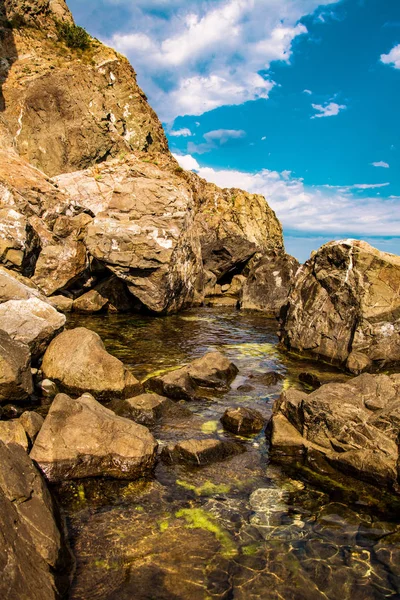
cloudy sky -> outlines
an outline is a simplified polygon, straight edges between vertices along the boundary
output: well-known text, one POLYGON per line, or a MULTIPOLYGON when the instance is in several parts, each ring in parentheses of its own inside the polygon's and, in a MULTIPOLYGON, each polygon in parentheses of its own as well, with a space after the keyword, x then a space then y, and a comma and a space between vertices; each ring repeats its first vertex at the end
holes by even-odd
POLYGON ((171 148, 183 166, 224 187, 233 186, 264 194, 284 225, 286 248, 302 260, 325 241, 347 237, 363 238, 381 249, 400 254, 400 0, 394 0, 159 0, 69 0, 69 5, 77 22, 95 36, 128 56, 137 72, 139 82, 165 125, 171 148))

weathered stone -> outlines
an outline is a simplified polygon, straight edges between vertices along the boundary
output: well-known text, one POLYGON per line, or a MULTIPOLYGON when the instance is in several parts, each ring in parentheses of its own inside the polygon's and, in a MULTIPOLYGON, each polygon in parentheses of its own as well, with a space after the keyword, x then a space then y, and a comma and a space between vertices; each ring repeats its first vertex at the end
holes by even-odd
POLYGON ((19 421, 23 427, 31 443, 33 444, 43 424, 44 420, 42 416, 37 413, 33 411, 26 411, 20 416, 19 421))
POLYGON ((38 358, 43 352, 54 336, 58 334, 63 328, 66 321, 65 316, 58 312, 53 307, 39 299, 34 297, 27 300, 11 300, 0 305, 0 329, 4 330, 15 340, 26 344, 29 348, 33 358, 38 358))
POLYGON ((236 366, 219 352, 211 352, 196 360, 188 365, 177 370, 147 380, 145 384, 146 389, 154 391, 158 394, 177 400, 181 399, 192 400, 201 396, 201 388, 215 390, 220 392, 228 390, 230 384, 239 372, 236 366))
POLYGON ((14 340, 5 332, 0 329, 0 402, 25 400, 32 394, 33 390, 29 350, 27 346, 14 340))
POLYGON ((321 382, 318 377, 314 374, 309 372, 303 372, 299 374, 299 382, 304 383, 309 386, 316 389, 320 387, 321 386, 321 382))
POLYGON ((59 244, 49 245, 43 248, 37 261, 34 274, 32 280, 46 296, 50 296, 61 290, 65 289, 72 285, 83 273, 87 267, 87 258, 85 245, 81 242, 72 239, 68 239, 59 244))
POLYGON ((105 399, 115 397, 131 397, 140 392, 142 388, 138 381, 124 366, 122 362, 107 352, 101 339, 96 333, 85 328, 78 328, 71 330, 65 331, 52 341, 43 358, 42 369, 44 376, 54 382, 60 390, 76 395, 86 392, 89 392, 99 399, 105 399))
POLYGON ((188 416, 191 412, 168 399, 157 394, 150 394, 142 394, 132 398, 126 399, 115 400, 109 403, 108 407, 119 416, 130 419, 140 424, 147 426, 152 426, 160 419, 165 416, 188 416))
POLYGON ((73 304, 73 299, 62 295, 56 295, 48 298, 48 302, 55 308, 59 311, 63 313, 68 313, 72 312, 73 304))
POLYGON ((112 276, 98 284, 95 288, 84 294, 78 298, 73 302, 73 311, 83 313, 94 313, 106 310, 109 312, 127 312, 135 309, 135 298, 128 292, 126 284, 116 276, 112 276))
POLYGON ((25 278, 16 272, 10 271, 4 267, 0 267, 0 304, 12 300, 27 300, 33 297, 39 298, 43 300, 45 299, 44 297, 30 279, 25 278))
POLYGON ((280 462, 305 462, 309 468, 318 470, 321 463, 320 457, 337 470, 367 482, 386 487, 393 492, 399 493, 398 468, 399 457, 398 438, 400 431, 400 379, 398 375, 374 375, 364 374, 345 383, 333 383, 325 385, 308 395, 295 389, 290 389, 283 393, 274 407, 274 415, 272 421, 271 456, 280 462))
POLYGON ((107 306, 108 302, 107 298, 104 298, 100 293, 93 289, 81 296, 73 302, 73 311, 81 313, 96 313, 101 311, 107 306))
POLYGON ((287 301, 289 290, 299 266, 299 262, 293 257, 282 252, 277 252, 264 256, 252 266, 244 284, 240 304, 241 309, 261 310, 272 316, 279 315, 281 308, 287 301))
POLYGON ((38 384, 38 388, 39 388, 43 396, 49 398, 53 398, 57 395, 58 391, 57 387, 55 383, 49 379, 44 379, 38 384))
POLYGON ((284 380, 284 376, 280 373, 276 371, 270 371, 272 372, 262 373, 250 374, 249 379, 253 380, 260 384, 267 386, 273 386, 277 385, 284 380))
POLYGON ((265 420, 261 413, 253 409, 242 407, 237 407, 239 408, 227 409, 221 419, 221 421, 225 429, 233 433, 245 436, 259 433, 263 428, 265 424, 265 420))
POLYGON ((365 242, 350 240, 328 243, 312 256, 299 271, 291 291, 282 324, 281 339, 287 348, 315 358, 321 358, 350 368, 356 372, 370 368, 375 370, 400 361, 400 296, 398 291, 400 284, 400 257, 377 250, 365 242))
POLYGON ((31 275, 40 250, 39 242, 32 228, 29 224, 25 216, 11 208, 0 208, 0 220, 1 224, 0 233, 0 261, 7 267, 17 270, 26 275, 31 275))
POLYGON ((28 449, 28 442, 24 427, 22 425, 18 420, 13 420, 9 421, 0 421, 0 441, 5 444, 14 443, 20 445, 26 452, 28 449))
POLYGON ((244 447, 236 443, 229 441, 223 441, 215 439, 204 439, 200 440, 186 440, 173 446, 166 446, 162 449, 161 456, 162 460, 169 464, 184 463, 197 465, 199 466, 224 460, 245 451, 244 447))
POLYGON ((53 403, 31 451, 31 456, 50 481, 100 476, 109 476, 121 479, 135 479, 144 475, 153 468, 156 456, 157 444, 153 437, 146 428, 131 421, 115 415, 112 411, 102 406, 89 394, 85 394, 78 399, 73 399, 64 394, 58 394, 53 403))

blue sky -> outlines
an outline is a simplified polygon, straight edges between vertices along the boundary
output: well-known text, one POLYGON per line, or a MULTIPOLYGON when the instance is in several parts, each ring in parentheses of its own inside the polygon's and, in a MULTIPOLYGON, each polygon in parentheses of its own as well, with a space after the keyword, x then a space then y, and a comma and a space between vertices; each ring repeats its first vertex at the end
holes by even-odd
POLYGON ((185 168, 193 168, 202 176, 223 186, 233 186, 264 194, 284 225, 286 249, 303 261, 325 241, 347 237, 363 238, 383 250, 400 254, 400 0, 343 0, 335 2, 312 0, 87 0, 70 0, 69 5, 77 22, 97 37, 127 55, 137 72, 139 82, 165 125, 171 149, 185 168))

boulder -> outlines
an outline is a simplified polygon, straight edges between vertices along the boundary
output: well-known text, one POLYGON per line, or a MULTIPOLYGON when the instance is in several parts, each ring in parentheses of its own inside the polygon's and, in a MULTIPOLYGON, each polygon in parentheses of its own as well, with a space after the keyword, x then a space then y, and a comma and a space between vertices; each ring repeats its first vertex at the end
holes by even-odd
POLYGON ((25 432, 28 437, 29 441, 33 444, 43 424, 44 419, 41 415, 36 412, 32 411, 26 411, 19 417, 19 422, 22 426, 24 428, 25 432))
POLYGON ((278 316, 282 307, 287 301, 289 290, 299 266, 299 262, 291 256, 282 252, 275 252, 275 253, 264 256, 252 266, 244 284, 240 304, 240 308, 245 309, 258 310, 266 312, 269 316, 278 316))
POLYGON ((106 310, 109 312, 129 312, 135 307, 135 298, 128 292, 126 284, 115 276, 112 276, 99 284, 93 289, 79 297, 73 302, 73 311, 80 313, 94 313, 106 310))
POLYGON ((5 600, 56 600, 65 594, 67 589, 72 565, 71 556, 67 547, 64 535, 57 524, 58 518, 50 495, 40 474, 22 447, 15 444, 6 445, 0 442, 0 562, 2 575, 0 579, 0 596, 5 600))
POLYGON ((263 428, 265 424, 265 420, 262 414, 256 410, 244 407, 239 407, 237 408, 227 409, 221 419, 224 429, 236 434, 245 436, 248 435, 252 435, 260 432, 263 428))
POLYGON ((0 329, 0 403, 12 401, 26 400, 33 392, 33 384, 31 372, 30 353, 26 345, 14 340, 5 332, 0 329))
POLYGON ((87 257, 85 245, 81 241, 72 239, 61 241, 63 243, 48 245, 44 247, 37 261, 34 274, 32 280, 46 296, 50 296, 72 285, 83 274, 87 267, 87 257))
POLYGON ((80 313, 96 313, 102 311, 106 307, 108 303, 108 299, 103 297, 99 292, 94 289, 87 292, 78 298, 73 302, 73 311, 80 313))
POLYGON ((332 383, 324 385, 309 395, 294 389, 290 389, 284 392, 274 406, 271 431, 271 457, 281 463, 303 464, 314 470, 323 469, 324 463, 345 474, 376 485, 383 486, 393 492, 399 493, 400 489, 398 477, 399 452, 398 443, 400 432, 400 375, 379 375, 363 374, 345 383, 332 383))
POLYGON ((312 357, 329 361, 347 368, 356 373, 365 370, 376 370, 400 362, 400 257, 377 250, 365 242, 352 240, 327 243, 307 261, 298 272, 290 293, 281 328, 281 341, 288 349, 312 357))
POLYGON ((79 395, 87 391, 99 399, 110 399, 116 397, 130 397, 141 392, 140 382, 125 367, 122 362, 108 353, 100 337, 93 331, 81 327, 71 330, 64 331, 52 341, 44 356, 42 366, 43 375, 55 383, 59 390, 75 395, 79 395))
POLYGON ((142 394, 132 398, 127 399, 113 400, 107 407, 120 416, 126 418, 131 419, 136 422, 146 426, 152 426, 164 416, 182 417, 192 413, 186 409, 176 404, 169 399, 158 395, 154 393, 142 394))
POLYGON ((218 392, 228 391, 230 384, 236 376, 238 372, 237 368, 232 362, 219 352, 210 352, 186 366, 163 375, 148 379, 145 383, 145 388, 154 391, 158 394, 177 400, 192 400, 201 397, 201 390, 214 390, 218 392))
POLYGON ((26 452, 28 449, 28 441, 25 430, 22 424, 17 420, 13 420, 9 421, 0 421, 0 441, 5 444, 14 443, 20 445, 26 452))
POLYGON ((48 302, 58 311, 66 314, 72 312, 73 306, 73 299, 62 295, 56 295, 48 298, 48 302))
POLYGON ((29 276, 33 273, 34 268, 37 257, 40 251, 40 243, 33 229, 30 225, 26 217, 11 207, 2 208, 0 203, 0 220, 1 224, 0 237, 0 262, 9 268, 19 271, 23 274, 29 276))
POLYGON ((201 440, 193 439, 182 441, 174 446, 172 445, 165 446, 162 450, 161 457, 164 462, 171 464, 185 463, 200 466, 224 460, 241 453, 245 451, 244 447, 234 442, 215 439, 203 439, 201 440))
POLYGON ((0 304, 12 300, 27 300, 33 297, 39 298, 45 300, 38 288, 34 285, 30 279, 24 277, 18 273, 9 270, 3 267, 0 267, 0 304))
POLYGON ((66 479, 77 479, 89 477, 108 476, 120 479, 135 479, 145 475, 154 467, 157 448, 157 442, 146 428, 131 421, 118 416, 100 404, 88 393, 75 400, 64 394, 58 394, 53 402, 31 452, 31 457, 38 465, 49 481, 62 481, 66 479))
POLYGON ((63 328, 66 321, 65 317, 49 304, 37 298, 33 297, 27 300, 11 300, 0 305, 0 329, 5 331, 16 341, 22 342, 28 346, 34 359, 36 359, 41 356, 50 342, 63 328))

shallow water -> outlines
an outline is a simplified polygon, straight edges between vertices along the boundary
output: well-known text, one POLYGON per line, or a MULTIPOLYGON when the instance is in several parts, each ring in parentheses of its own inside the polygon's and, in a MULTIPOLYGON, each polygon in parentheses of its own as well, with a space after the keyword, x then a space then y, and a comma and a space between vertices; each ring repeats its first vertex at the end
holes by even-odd
MULTIPOLYGON (((227 461, 199 468, 158 464, 152 479, 129 483, 106 480, 91 480, 65 483, 55 490, 67 514, 71 540, 77 559, 77 569, 70 600, 204 600, 209 599, 344 600, 400 598, 400 526, 393 516, 371 507, 354 495, 339 493, 337 487, 322 491, 305 482, 299 474, 290 475, 268 462, 268 450, 264 432, 242 441, 248 451, 227 461)), ((162 318, 124 316, 70 317, 68 326, 86 325, 100 334, 108 350, 128 365, 139 379, 186 363, 210 350, 219 349, 231 358, 240 369, 230 393, 187 405, 193 416, 158 423, 152 430, 160 444, 195 437, 234 438, 223 431, 219 419, 227 407, 243 405, 255 408, 269 418, 275 400, 284 387, 291 385, 304 389, 298 378, 302 371, 314 372, 322 381, 344 381, 347 377, 330 367, 290 358, 277 349, 276 323, 261 315, 230 310, 196 309, 179 315, 162 318), (272 370, 284 376, 275 386, 265 386, 259 376, 272 370)))

